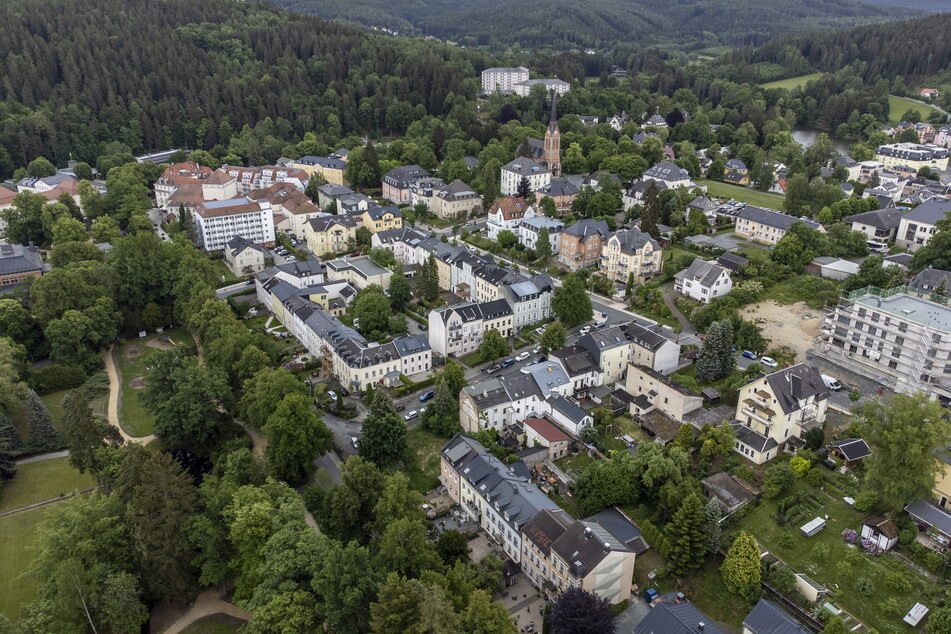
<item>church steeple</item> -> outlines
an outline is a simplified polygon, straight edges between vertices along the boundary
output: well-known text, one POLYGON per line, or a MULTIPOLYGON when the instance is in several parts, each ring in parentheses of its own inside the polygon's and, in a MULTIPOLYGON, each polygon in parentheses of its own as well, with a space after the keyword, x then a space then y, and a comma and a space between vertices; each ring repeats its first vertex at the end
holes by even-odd
POLYGON ((560 158, 560 131, 557 122, 557 91, 552 91, 552 103, 549 123, 545 133, 542 161, 551 172, 553 177, 559 177, 561 173, 560 158))

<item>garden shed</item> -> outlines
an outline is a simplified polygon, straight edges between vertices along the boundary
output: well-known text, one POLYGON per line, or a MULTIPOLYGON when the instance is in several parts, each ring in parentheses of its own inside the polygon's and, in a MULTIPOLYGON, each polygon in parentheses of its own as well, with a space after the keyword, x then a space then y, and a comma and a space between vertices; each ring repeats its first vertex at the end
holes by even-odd
POLYGON ((862 523, 861 532, 861 537, 870 541, 877 547, 883 550, 889 550, 898 542, 899 532, 896 525, 889 519, 883 516, 877 516, 867 519, 862 523))
POLYGON ((803 525, 800 529, 806 536, 810 537, 815 535, 825 527, 826 523, 825 518, 817 517, 803 525))

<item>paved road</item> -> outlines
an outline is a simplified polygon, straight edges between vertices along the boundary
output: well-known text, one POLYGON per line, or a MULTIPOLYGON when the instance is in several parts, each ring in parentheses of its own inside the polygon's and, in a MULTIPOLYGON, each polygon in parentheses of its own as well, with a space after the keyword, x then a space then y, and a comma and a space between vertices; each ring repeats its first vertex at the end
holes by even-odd
POLYGON ((162 240, 170 242, 171 239, 161 226, 161 210, 157 208, 154 208, 149 210, 148 214, 156 232, 162 240))
POLYGON ((243 281, 234 284, 216 289, 216 296, 220 299, 224 299, 232 295, 243 292, 252 287, 252 286, 243 281))
POLYGON ((70 451, 66 450, 37 455, 22 459, 16 460, 16 464, 19 465, 65 457, 69 456, 70 451))

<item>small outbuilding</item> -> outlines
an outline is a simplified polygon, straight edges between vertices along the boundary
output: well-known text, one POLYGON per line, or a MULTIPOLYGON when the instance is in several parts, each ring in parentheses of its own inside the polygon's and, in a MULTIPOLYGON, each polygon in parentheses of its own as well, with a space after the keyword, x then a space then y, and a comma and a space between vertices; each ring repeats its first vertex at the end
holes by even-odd
POLYGON ((709 498, 716 497, 724 507, 727 513, 733 512, 755 497, 756 492, 737 477, 722 471, 701 480, 701 487, 705 495, 709 498))
POLYGON ((863 521, 861 528, 861 537, 872 542, 882 550, 890 550, 898 542, 899 532, 896 525, 889 519, 883 516, 876 516, 863 521))
POLYGON ((830 455, 843 460, 847 468, 852 468, 861 460, 871 455, 871 451, 865 440, 860 438, 850 438, 833 442, 829 444, 830 455))
POLYGON ((803 525, 800 529, 805 536, 810 537, 815 535, 825 527, 826 523, 825 518, 817 517, 803 525))

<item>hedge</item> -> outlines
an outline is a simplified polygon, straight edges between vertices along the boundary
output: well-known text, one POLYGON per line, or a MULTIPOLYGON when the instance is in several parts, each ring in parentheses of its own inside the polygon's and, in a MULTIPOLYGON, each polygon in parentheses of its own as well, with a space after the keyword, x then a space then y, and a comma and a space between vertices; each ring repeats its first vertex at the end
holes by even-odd
POLYGON ((82 367, 63 364, 51 364, 32 373, 31 382, 37 394, 44 395, 63 390, 79 388, 86 380, 87 376, 82 367))

